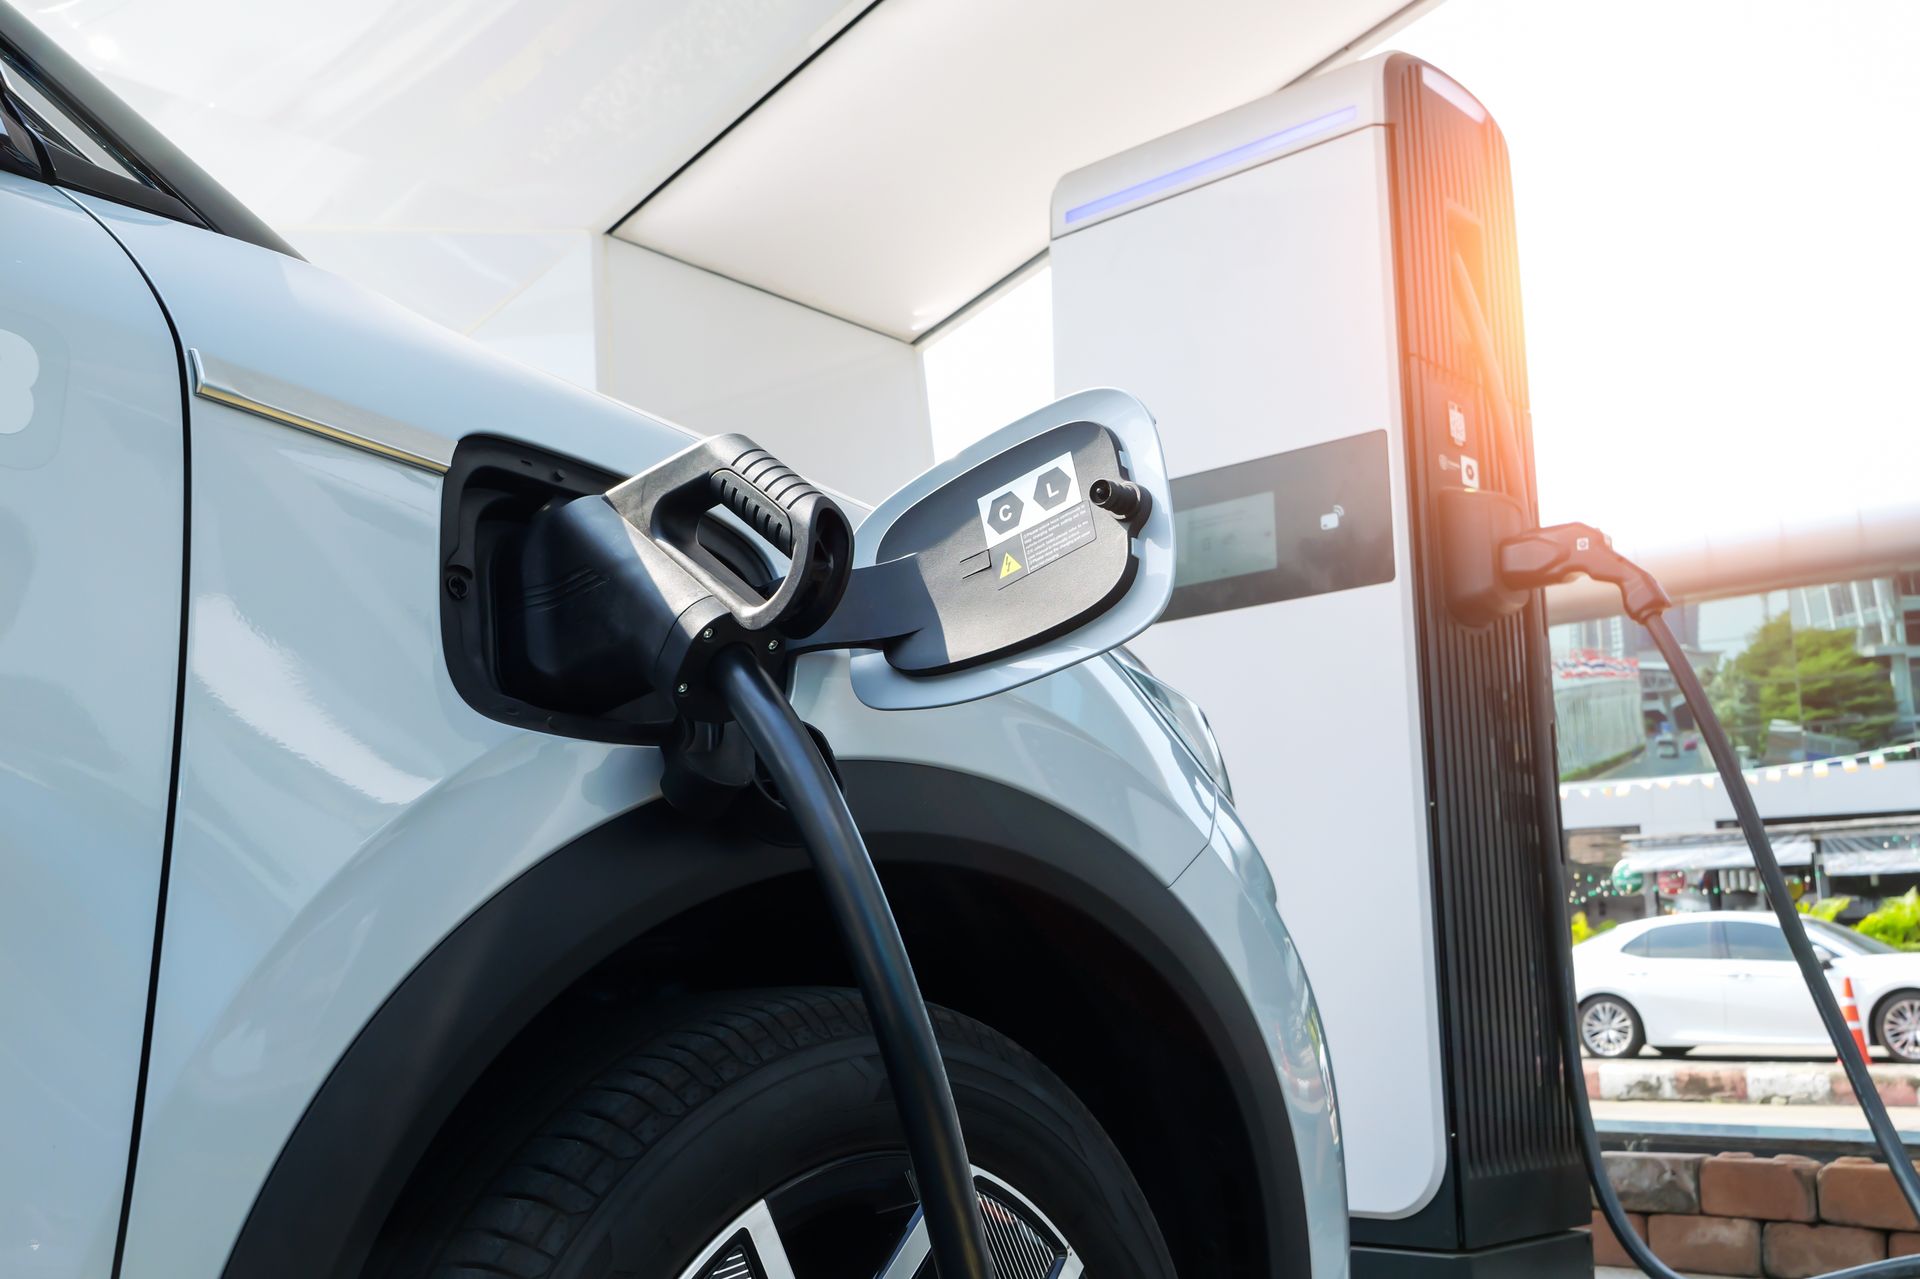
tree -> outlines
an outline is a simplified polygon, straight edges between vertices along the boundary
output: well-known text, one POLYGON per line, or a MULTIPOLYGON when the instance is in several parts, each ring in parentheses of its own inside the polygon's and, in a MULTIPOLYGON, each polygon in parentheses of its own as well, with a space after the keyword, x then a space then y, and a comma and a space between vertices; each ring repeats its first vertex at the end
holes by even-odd
POLYGON ((1885 742, 1897 716, 1893 687, 1885 667, 1856 651, 1852 629, 1795 628, 1785 614, 1757 627, 1746 649, 1730 662, 1721 663, 1709 696, 1731 735, 1759 757, 1765 752, 1769 725, 1774 720, 1790 721, 1810 731, 1850 738, 1867 747, 1885 742))

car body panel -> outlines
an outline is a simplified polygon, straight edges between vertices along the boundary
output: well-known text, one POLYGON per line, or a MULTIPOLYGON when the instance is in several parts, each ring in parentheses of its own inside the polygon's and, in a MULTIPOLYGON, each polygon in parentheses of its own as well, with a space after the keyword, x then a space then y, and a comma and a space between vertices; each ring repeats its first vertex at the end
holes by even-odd
MULTIPOLYGON (((1608 993, 1626 1000, 1639 1013, 1650 1045, 1673 1046, 1725 1041, 1724 988, 1726 961, 1713 958, 1685 959, 1634 956, 1621 949, 1658 921, 1628 923, 1573 948, 1576 994, 1582 1003, 1595 994, 1608 993)), ((1672 920, 1709 926, 1707 912, 1672 916, 1672 920)))
MULTIPOLYGON (((441 938, 518 873, 608 818, 658 797, 659 752, 539 736, 488 720, 462 702, 444 669, 438 616, 440 479, 430 470, 196 395, 189 659, 178 823, 146 1107, 123 1274, 128 1277, 217 1274, 273 1162, 328 1072, 385 999, 441 938)), ((450 442, 469 432, 519 437, 615 471, 638 471, 686 443, 677 428, 500 359, 379 298, 300 261, 93 199, 89 204, 146 268, 187 346, 288 396, 345 406, 366 421, 390 420, 450 442)), ((801 663, 795 701, 847 757, 923 761, 1024 789, 1100 830, 1170 885, 1213 835, 1215 798, 1208 778, 1115 668, 1095 660, 994 699, 931 711, 883 714, 861 706, 847 685, 845 655, 818 655, 801 663)))
POLYGON ((1265 864, 1231 805, 1221 804, 1209 848, 1181 875, 1174 888, 1182 903, 1199 918, 1232 969, 1248 1001, 1265 1028, 1275 1071, 1284 1091, 1300 1174, 1313 1276, 1345 1276, 1349 1270, 1348 1201, 1331 1057, 1304 963, 1277 910, 1265 864))
POLYGON ((1722 949, 1726 952, 1725 979, 1721 987, 1725 1032, 1744 1043, 1749 1035, 1755 1043, 1823 1042, 1825 1035, 1818 1013, 1777 921, 1755 915, 1726 914, 1719 919, 1722 949))
POLYGON ((1194 859, 1212 833, 1218 800, 1214 787, 1198 763, 1150 711, 1124 674, 1102 657, 994 697, 926 711, 880 711, 868 707, 854 694, 849 678, 850 656, 842 652, 809 655, 798 664, 791 697, 798 713, 825 733, 839 757, 922 763, 978 774, 1044 797, 1068 813, 1082 816, 1146 863, 1159 879, 1170 884, 1194 859))
POLYGON ((0 1273, 37 1279, 104 1275, 111 1266, 132 1130, 172 769, 180 626, 184 464, 179 361, 166 321, 131 260, 97 222, 60 191, 0 172, 0 631, 0 1090, 0 1273))
MULTIPOLYGON (((1637 937, 1688 922, 1747 921, 1778 932, 1777 920, 1763 912, 1692 912, 1624 924, 1573 948, 1578 999, 1606 992, 1625 1000, 1641 1015, 1648 1044, 1679 1047, 1726 1043, 1818 1047, 1829 1042, 1798 969, 1790 958, 1645 959, 1624 953, 1622 948, 1637 937)), ((1874 1036, 1873 1010, 1887 996, 1901 990, 1920 990, 1920 954, 1837 954, 1826 970, 1827 981, 1838 996, 1849 977, 1864 1029, 1874 1036)), ((1839 946, 1813 930, 1814 944, 1832 953, 1839 946)))

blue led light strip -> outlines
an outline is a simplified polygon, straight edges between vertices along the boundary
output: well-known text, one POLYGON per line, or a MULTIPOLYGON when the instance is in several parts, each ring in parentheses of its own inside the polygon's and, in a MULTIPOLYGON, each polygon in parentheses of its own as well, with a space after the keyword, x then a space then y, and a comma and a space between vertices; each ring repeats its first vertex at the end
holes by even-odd
POLYGON ((1063 221, 1072 224, 1234 166, 1247 160, 1333 130, 1358 118, 1357 106, 1350 106, 1246 143, 1067 210, 1063 221))

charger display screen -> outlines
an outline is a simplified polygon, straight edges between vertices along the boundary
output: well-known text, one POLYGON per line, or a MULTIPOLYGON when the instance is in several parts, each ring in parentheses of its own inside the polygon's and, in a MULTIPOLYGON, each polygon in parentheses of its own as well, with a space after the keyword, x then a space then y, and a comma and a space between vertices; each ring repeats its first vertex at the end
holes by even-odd
POLYGON ((1162 621, 1329 593, 1392 581, 1395 571, 1387 432, 1374 430, 1172 480, 1176 562, 1174 592, 1162 621))
POLYGON ((1272 494, 1264 492, 1186 507, 1175 506, 1176 583, 1195 584, 1275 570, 1278 566, 1275 507, 1272 494))

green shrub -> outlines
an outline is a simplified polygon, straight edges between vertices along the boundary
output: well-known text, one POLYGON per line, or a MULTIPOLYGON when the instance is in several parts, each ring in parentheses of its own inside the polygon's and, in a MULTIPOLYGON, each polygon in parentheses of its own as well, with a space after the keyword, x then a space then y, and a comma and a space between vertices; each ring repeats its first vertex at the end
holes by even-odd
POLYGON ((1920 889, 1911 889, 1900 897, 1885 899, 1878 908, 1857 925, 1857 931, 1902 949, 1920 951, 1920 889))
POLYGON ((1618 920, 1604 920, 1597 929, 1591 926, 1584 911, 1578 911, 1571 917, 1571 944, 1577 945, 1601 933, 1609 931, 1617 926, 1618 920))
POLYGON ((1797 904, 1798 912, 1832 923, 1852 902, 1851 896, 1835 896, 1814 901, 1802 898, 1797 904))

